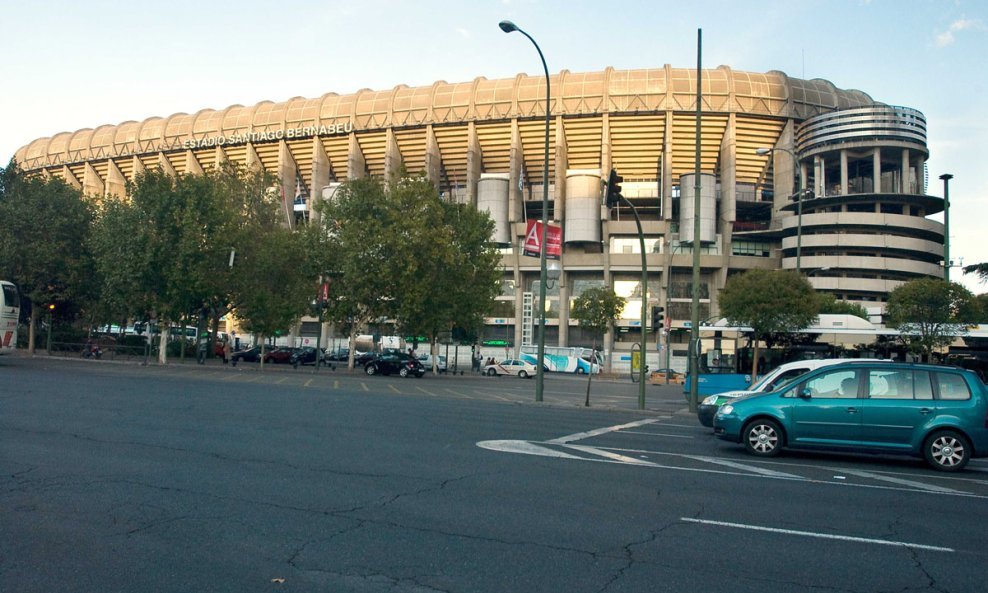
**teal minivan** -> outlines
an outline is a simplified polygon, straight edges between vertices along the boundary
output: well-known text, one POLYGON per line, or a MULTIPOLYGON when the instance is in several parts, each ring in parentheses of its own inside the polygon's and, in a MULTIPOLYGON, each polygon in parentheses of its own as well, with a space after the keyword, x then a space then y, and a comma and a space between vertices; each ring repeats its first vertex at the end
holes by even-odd
POLYGON ((785 390, 743 397, 721 407, 714 417, 714 434, 723 439, 743 444, 750 454, 767 457, 777 455, 782 448, 801 449, 823 449, 862 452, 904 454, 925 458, 937 470, 958 471, 973 457, 988 457, 988 389, 974 372, 959 368, 920 364, 869 361, 836 364, 808 372, 795 382, 786 383, 785 390))

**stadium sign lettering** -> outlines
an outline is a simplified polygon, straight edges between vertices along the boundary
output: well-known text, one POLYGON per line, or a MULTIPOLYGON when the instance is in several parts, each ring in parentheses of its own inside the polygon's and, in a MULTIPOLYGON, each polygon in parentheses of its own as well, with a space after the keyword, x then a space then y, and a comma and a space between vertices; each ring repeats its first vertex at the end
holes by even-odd
POLYGON ((265 132, 251 132, 227 136, 211 137, 199 139, 187 140, 183 143, 183 148, 192 149, 260 142, 266 142, 287 139, 309 138, 315 136, 326 136, 347 134, 352 132, 353 127, 351 122, 340 124, 334 124, 318 126, 309 126, 277 130, 265 132))

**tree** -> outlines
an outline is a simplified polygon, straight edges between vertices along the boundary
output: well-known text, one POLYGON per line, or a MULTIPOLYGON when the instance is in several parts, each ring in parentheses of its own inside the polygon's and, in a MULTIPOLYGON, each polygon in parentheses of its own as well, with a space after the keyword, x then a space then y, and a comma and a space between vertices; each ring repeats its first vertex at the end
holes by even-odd
POLYGON ((977 317, 978 304, 971 292, 960 284, 933 278, 920 278, 900 285, 890 293, 886 311, 887 325, 900 331, 899 339, 912 352, 923 355, 927 359, 937 350, 947 347, 956 337, 966 333, 966 325, 977 317))
MULTIPOLYGON (((612 325, 625 306, 625 299, 619 296, 609 287, 594 287, 584 291, 575 301, 570 314, 572 318, 578 320, 582 329, 592 334, 592 350, 596 352, 598 336, 602 336, 612 325)), ((591 371, 588 376, 585 406, 589 406, 590 389, 593 372, 593 365, 591 365, 591 371)))
POLYGON ((818 292, 817 297, 819 300, 819 314, 839 314, 852 315, 863 319, 868 320, 869 315, 866 309, 859 304, 837 299, 833 294, 824 292, 818 292))
POLYGON ((752 381, 756 380, 758 372, 758 359, 760 342, 774 333, 798 331, 807 327, 815 321, 819 312, 819 301, 814 290, 806 278, 793 270, 766 270, 754 269, 731 277, 720 292, 719 299, 721 312, 731 324, 752 327, 753 360, 752 381))
MULTIPOLYGON (((323 235, 319 249, 324 268, 331 280, 331 297, 327 307, 327 318, 348 332, 353 345, 357 330, 376 319, 393 319, 397 327, 406 334, 427 336, 434 354, 438 335, 458 327, 476 327, 500 290, 500 255, 490 241, 493 225, 488 215, 468 206, 441 201, 434 185, 424 177, 399 174, 386 182, 375 178, 359 178, 343 184, 332 200, 321 204, 323 235)), ((348 367, 353 367, 353 348, 348 367)))
POLYGON ((0 275, 18 284, 22 295, 31 303, 28 348, 33 353, 35 349, 35 331, 40 311, 48 305, 60 305, 91 295, 89 278, 93 270, 88 238, 92 216, 92 208, 79 191, 59 179, 51 177, 27 176, 13 161, 0 175, 0 275))
POLYGON ((247 330, 260 335, 261 363, 263 369, 264 348, 263 338, 293 325, 308 311, 317 289, 317 268, 306 254, 306 236, 302 233, 278 227, 260 235, 250 248, 237 262, 233 287, 237 303, 236 314, 247 330))
POLYGON ((975 264, 965 266, 963 269, 964 274, 968 274, 972 273, 977 274, 981 282, 988 281, 988 262, 975 264))

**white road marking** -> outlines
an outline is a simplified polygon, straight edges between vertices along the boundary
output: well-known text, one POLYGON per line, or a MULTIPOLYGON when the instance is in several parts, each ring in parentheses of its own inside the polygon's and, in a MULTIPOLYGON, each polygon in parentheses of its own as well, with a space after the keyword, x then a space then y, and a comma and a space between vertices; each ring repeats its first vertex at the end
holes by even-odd
POLYGON ((775 528, 717 521, 705 520, 683 517, 681 521, 706 525, 735 528, 783 534, 853 542, 874 544, 909 548, 940 552, 956 552, 953 548, 934 546, 905 542, 848 536, 775 528))
POLYGON ((625 424, 607 427, 560 437, 546 442, 550 444, 564 444, 608 433, 622 430, 626 428, 632 428, 658 422, 658 419, 646 419, 625 424))
POLYGON ((651 432, 645 431, 640 431, 626 430, 621 432, 624 434, 631 434, 653 436, 666 437, 688 439, 693 439, 693 436, 685 435, 676 435, 672 434, 651 432))
POLYGON ((805 480, 806 478, 792 474, 783 473, 756 466, 739 463, 717 458, 713 458, 704 456, 682 455, 682 457, 699 461, 732 468, 770 477, 800 480, 805 480))
POLYGON ((864 471, 849 469, 844 468, 843 473, 860 477, 902 485, 912 488, 947 494, 971 494, 969 493, 948 488, 920 482, 912 480, 908 480, 864 471))
POLYGON ((582 460, 585 459, 580 457, 525 441, 509 440, 493 440, 491 441, 483 441, 476 443, 480 447, 490 450, 542 456, 582 460))
POLYGON ((658 464, 622 455, 601 449, 580 445, 568 445, 565 447, 599 456, 626 464, 651 467, 659 467, 658 464))

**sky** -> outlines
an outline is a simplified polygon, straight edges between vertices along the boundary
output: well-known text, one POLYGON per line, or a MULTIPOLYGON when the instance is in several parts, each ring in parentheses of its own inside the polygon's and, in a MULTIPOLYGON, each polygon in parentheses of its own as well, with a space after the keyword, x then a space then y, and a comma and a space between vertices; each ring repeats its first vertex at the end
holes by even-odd
MULTIPOLYGON (((950 252, 956 264, 988 263, 988 193, 988 3, 981 0, 775 0, 743 1, 423 0, 279 0, 172 0, 168 2, 102 0, 0 0, 3 28, 0 38, 0 161, 5 165, 20 146, 58 133, 184 112, 335 93, 390 89, 398 85, 427 86, 438 80, 452 82, 513 77, 520 72, 541 76, 541 63, 531 43, 517 32, 507 35, 498 28, 498 21, 510 19, 536 39, 551 73, 663 67, 696 68, 698 30, 702 30, 702 62, 704 69, 725 65, 737 70, 756 72, 780 71, 800 79, 824 78, 841 88, 862 90, 878 102, 915 108, 924 113, 928 123, 928 195, 944 196, 940 175, 950 172, 950 252)), ((950 276, 978 294, 988 292, 988 285, 954 267, 950 276)))

